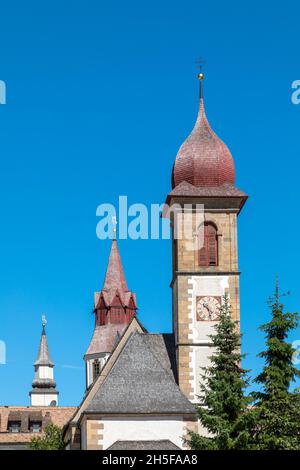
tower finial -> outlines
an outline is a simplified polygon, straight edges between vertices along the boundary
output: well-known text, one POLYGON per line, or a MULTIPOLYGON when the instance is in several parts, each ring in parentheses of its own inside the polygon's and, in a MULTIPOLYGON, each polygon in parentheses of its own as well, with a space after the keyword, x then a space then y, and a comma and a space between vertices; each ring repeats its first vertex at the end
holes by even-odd
POLYGON ((116 240, 116 232, 117 220, 116 216, 112 216, 113 233, 113 239, 116 240))
POLYGON ((199 99, 201 100, 203 97, 203 87, 202 83, 204 78, 204 75, 202 71, 205 60, 204 62, 203 58, 199 57, 196 62, 196 64, 199 70, 197 77, 199 81, 199 99))
POLYGON ((42 314, 42 329, 44 334, 45 332, 45 327, 47 323, 46 316, 45 314, 42 314))
POLYGON ((204 74, 201 72, 200 72, 197 77, 200 83, 199 92, 199 99, 201 100, 203 97, 203 87, 202 83, 204 78, 204 74))

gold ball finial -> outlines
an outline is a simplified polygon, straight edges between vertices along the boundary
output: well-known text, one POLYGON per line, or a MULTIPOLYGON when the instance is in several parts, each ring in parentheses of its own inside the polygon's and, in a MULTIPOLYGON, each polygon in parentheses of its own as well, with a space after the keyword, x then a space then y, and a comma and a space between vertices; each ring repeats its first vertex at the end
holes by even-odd
POLYGON ((198 76, 198 80, 202 81, 204 77, 204 74, 203 73, 199 73, 198 76))

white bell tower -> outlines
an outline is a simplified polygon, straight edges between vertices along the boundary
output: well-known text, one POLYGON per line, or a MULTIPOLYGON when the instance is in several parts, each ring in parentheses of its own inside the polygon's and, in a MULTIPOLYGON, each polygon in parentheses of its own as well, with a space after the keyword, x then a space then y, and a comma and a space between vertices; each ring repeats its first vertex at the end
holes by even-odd
POLYGON ((50 357, 47 340, 45 327, 47 322, 44 314, 42 317, 42 332, 37 359, 34 364, 35 374, 32 384, 32 389, 29 394, 31 401, 31 406, 58 406, 58 395, 59 393, 56 389, 56 384, 54 378, 54 364, 50 357))

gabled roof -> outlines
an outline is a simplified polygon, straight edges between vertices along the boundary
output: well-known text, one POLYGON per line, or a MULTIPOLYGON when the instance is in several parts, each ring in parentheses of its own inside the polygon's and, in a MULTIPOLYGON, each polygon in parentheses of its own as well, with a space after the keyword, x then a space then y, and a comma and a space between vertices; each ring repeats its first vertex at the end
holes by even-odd
POLYGON ((147 338, 147 335, 135 331, 127 341, 119 356, 103 382, 98 389, 84 412, 90 413, 129 414, 195 414, 195 408, 180 390, 173 377, 170 373, 166 373, 166 369, 159 360, 159 355, 152 350, 151 345, 147 338))
POLYGON ((64 429, 64 436, 68 430, 68 425, 74 426, 81 418, 88 405, 95 395, 97 391, 105 379, 114 364, 127 341, 130 336, 136 331, 142 332, 146 333, 147 331, 136 317, 133 317, 131 321, 124 332, 118 343, 116 343, 109 358, 102 369, 101 368, 100 374, 84 396, 79 406, 70 421, 64 429))
MULTIPOLYGON (((90 406, 98 394, 110 373, 114 368, 114 366, 123 352, 130 338, 137 333, 144 337, 144 342, 143 346, 152 344, 152 356, 156 355, 161 363, 161 367, 159 376, 168 376, 172 384, 167 380, 168 384, 168 389, 173 390, 176 398, 180 401, 185 414, 187 413, 196 416, 194 407, 185 397, 180 390, 175 380, 176 373, 172 372, 176 369, 174 346, 173 348, 174 340, 173 335, 152 335, 148 333, 136 317, 133 318, 127 328, 124 332, 120 340, 115 346, 114 350, 102 369, 99 376, 90 388, 84 397, 76 412, 64 429, 64 436, 67 437, 70 427, 76 426, 90 406), (169 374, 165 373, 169 369, 169 374)), ((131 398, 135 400, 139 397, 134 392, 131 398)), ((139 362, 135 362, 136 373, 139 366, 139 362)), ((156 392, 160 388, 160 384, 156 382, 156 392)), ((180 414, 181 405, 176 411, 180 414)), ((134 354, 143 352, 141 349, 134 354)), ((164 409, 162 413, 169 413, 164 409)), ((159 368, 154 360, 156 366, 156 370, 159 368)), ((135 389, 134 384, 130 385, 135 389)), ((145 369, 142 374, 145 375, 145 369)))

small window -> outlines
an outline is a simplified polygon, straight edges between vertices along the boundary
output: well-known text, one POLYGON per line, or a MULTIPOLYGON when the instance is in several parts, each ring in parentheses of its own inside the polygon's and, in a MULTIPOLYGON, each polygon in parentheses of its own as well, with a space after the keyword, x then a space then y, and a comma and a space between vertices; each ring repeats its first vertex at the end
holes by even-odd
POLYGON ((94 359, 93 366, 93 370, 94 372, 93 377, 94 381, 100 373, 100 362, 97 358, 95 361, 94 359))
POLYGON ((21 428, 21 422, 19 421, 9 421, 8 425, 8 429, 10 433, 19 433, 21 428))
POLYGON ((40 422, 30 422, 30 432, 34 433, 38 433, 41 432, 42 427, 42 423, 40 422))
POLYGON ((203 246, 199 248, 198 256, 198 260, 199 266, 218 266, 218 241, 217 230, 214 224, 210 223, 205 223, 204 227, 203 240, 203 246))

